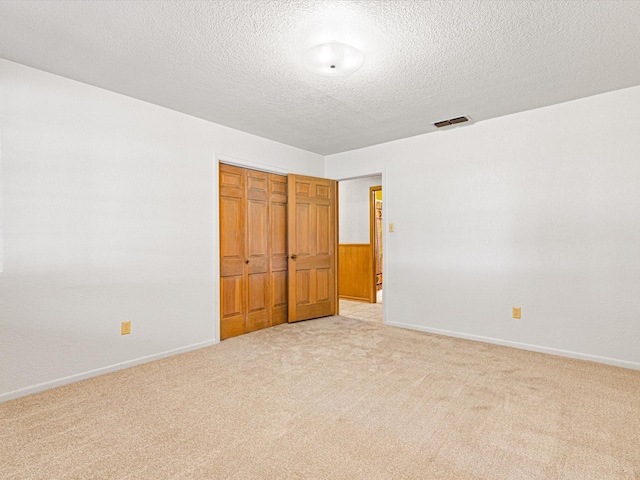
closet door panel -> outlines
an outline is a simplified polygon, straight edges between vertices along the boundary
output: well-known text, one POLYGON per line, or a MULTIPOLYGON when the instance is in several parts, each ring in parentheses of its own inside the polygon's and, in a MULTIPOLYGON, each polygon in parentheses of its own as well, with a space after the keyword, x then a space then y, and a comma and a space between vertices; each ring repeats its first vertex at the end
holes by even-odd
POLYGON ((246 289, 247 309, 246 331, 250 332, 271 326, 269 305, 270 291, 269 264, 269 221, 268 188, 269 174, 251 170, 245 170, 247 191, 246 192, 247 203, 246 214, 245 243, 247 247, 247 253, 245 262, 247 275, 247 285, 246 289))
POLYGON ((219 179, 220 191, 220 272, 221 276, 220 297, 221 309, 220 332, 221 340, 244 333, 246 308, 244 271, 245 267, 244 235, 245 213, 244 190, 244 173, 241 168, 224 165, 220 165, 219 179))
POLYGON ((271 292, 270 305, 272 326, 287 322, 287 298, 288 294, 287 281, 287 271, 288 267, 287 252, 287 176, 271 174, 269 178, 270 213, 270 278, 271 292))

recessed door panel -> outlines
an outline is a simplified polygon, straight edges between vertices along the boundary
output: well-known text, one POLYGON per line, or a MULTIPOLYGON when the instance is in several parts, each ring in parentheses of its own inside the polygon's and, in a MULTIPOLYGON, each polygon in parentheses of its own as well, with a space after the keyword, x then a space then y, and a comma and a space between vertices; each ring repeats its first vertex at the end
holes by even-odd
POLYGON ((239 187, 241 186, 241 175, 224 173, 221 175, 221 179, 220 183, 222 186, 239 187))
POLYGON ((244 323, 245 313, 243 307, 243 281, 242 276, 230 276, 221 278, 221 338, 227 338, 244 333, 244 323))
POLYGON ((219 179, 220 195, 224 197, 232 196, 242 198, 244 187, 244 173, 242 168, 225 165, 221 165, 219 179))
POLYGON ((275 307, 286 306, 287 302, 287 271, 281 271, 279 272, 273 272, 272 275, 271 285, 272 295, 272 305, 275 307))
POLYGON ((224 222, 225 228, 221 233, 221 240, 220 244, 221 254, 223 258, 240 257, 242 254, 242 227, 243 207, 241 198, 222 197, 220 201, 220 214, 224 222))
POLYGON ((271 216, 270 220, 271 224, 271 239, 272 237, 271 248, 272 256, 286 257, 287 253, 286 230, 286 204, 272 202, 271 207, 271 216))
POLYGON ((267 202, 249 200, 248 205, 248 220, 247 224, 248 250, 248 257, 254 257, 259 256, 265 258, 267 254, 268 232, 268 219, 267 202))
POLYGON ((331 228, 330 230, 331 220, 330 205, 317 205, 317 221, 317 255, 330 255, 331 237, 331 228))
POLYGON ((266 192, 267 186, 267 175, 255 175, 262 172, 256 172, 248 175, 248 186, 250 193, 261 192, 266 192))
POLYGON ((330 269, 316 269, 316 302, 326 302, 330 300, 330 269))
POLYGON ((243 281, 242 276, 231 276, 222 278, 222 293, 221 297, 222 303, 222 317, 225 318, 244 314, 243 313, 243 281))
POLYGON ((311 205, 309 204, 302 203, 298 204, 295 212, 296 216, 295 226, 296 232, 296 237, 295 248, 297 256, 302 256, 309 255, 311 250, 310 246, 312 241, 310 227, 311 205))
POLYGON ((296 272, 297 286, 296 290, 297 296, 297 305, 310 304, 311 282, 311 270, 299 270, 296 272))
POLYGON ((330 199, 330 187, 327 185, 316 184, 316 198, 321 199, 330 199))
POLYGON ((248 311, 253 313, 257 311, 262 311, 266 310, 268 302, 267 292, 268 290, 267 286, 268 282, 268 276, 265 272, 264 274, 253 274, 249 276, 248 287, 248 311))
POLYGON ((311 191, 311 184, 307 182, 303 182, 299 181, 295 183, 295 193, 298 197, 309 196, 311 191))
POLYGON ((267 273, 262 273, 258 274, 253 274, 249 275, 247 297, 248 313, 247 311, 246 331, 250 332, 270 326, 269 303, 269 277, 267 273))
MULTIPOLYGON (((285 202, 286 201, 287 189, 287 177, 285 176, 270 174, 271 187, 270 185, 272 195, 278 195, 278 194, 284 197, 285 202)), ((272 196, 272 201, 274 197, 272 196)), ((279 199, 282 200, 282 198, 279 199)))

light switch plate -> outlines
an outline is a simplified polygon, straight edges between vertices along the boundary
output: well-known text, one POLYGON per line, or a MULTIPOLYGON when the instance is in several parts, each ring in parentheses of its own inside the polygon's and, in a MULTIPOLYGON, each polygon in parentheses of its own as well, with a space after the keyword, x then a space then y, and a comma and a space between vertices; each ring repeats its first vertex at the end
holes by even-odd
POLYGON ((122 322, 121 325, 121 335, 127 335, 131 333, 131 322, 127 321, 128 322, 122 322))

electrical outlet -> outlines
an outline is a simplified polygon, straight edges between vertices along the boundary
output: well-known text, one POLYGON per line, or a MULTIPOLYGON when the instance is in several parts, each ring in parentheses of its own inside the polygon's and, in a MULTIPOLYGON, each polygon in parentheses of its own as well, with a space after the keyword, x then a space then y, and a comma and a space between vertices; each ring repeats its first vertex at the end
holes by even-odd
POLYGON ((521 319, 521 307, 513 307, 512 310, 512 315, 514 319, 521 319))
POLYGON ((121 325, 121 335, 127 335, 131 333, 131 322, 129 321, 125 322, 122 322, 121 325))
POLYGON ((394 223, 389 223, 388 226, 389 232, 394 232, 394 223))

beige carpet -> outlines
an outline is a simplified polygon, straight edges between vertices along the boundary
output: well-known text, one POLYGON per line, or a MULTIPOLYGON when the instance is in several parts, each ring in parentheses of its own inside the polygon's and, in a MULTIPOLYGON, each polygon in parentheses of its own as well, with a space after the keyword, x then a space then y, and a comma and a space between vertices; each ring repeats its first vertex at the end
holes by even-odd
POLYGON ((640 372, 490 345, 420 333, 364 321, 333 317, 290 325, 284 325, 223 342, 215 346, 99 377, 0 405, 0 479, 212 479, 327 478, 362 479, 640 479, 640 372))

